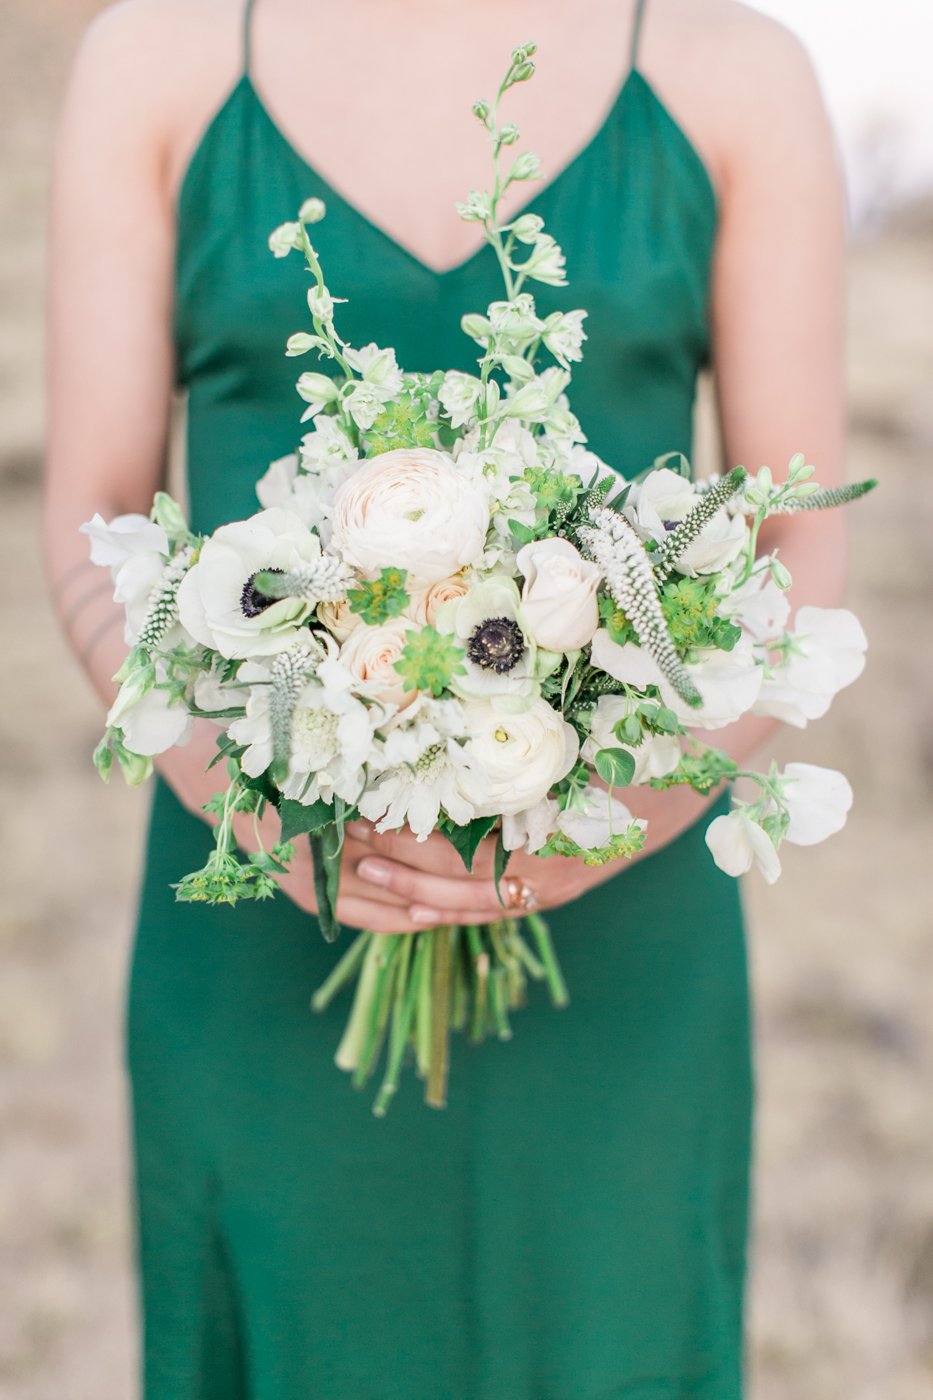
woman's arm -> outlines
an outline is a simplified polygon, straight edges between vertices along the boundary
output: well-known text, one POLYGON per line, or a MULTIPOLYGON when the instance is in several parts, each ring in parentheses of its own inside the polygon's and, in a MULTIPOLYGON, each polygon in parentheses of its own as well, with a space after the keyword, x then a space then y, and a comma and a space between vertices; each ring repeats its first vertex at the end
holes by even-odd
MULTIPOLYGON (((843 302, 845 215, 843 186, 832 134, 811 64, 798 42, 782 26, 737 6, 736 25, 717 35, 716 59, 720 69, 712 120, 719 134, 720 223, 713 272, 711 311, 716 379, 726 462, 754 470, 767 463, 781 479, 791 455, 799 449, 816 467, 820 484, 833 485, 841 479, 844 437, 843 302)), ((491 851, 481 850, 474 877, 467 877, 441 837, 418 847, 405 836, 380 836, 361 825, 373 853, 360 871, 411 901, 415 925, 450 919, 471 922, 502 912, 491 879, 491 851)), ((809 605, 834 606, 839 600, 845 575, 844 513, 830 510, 769 521, 761 535, 764 548, 778 548, 794 579, 794 596, 809 605)), ((704 813, 710 801, 683 787, 663 793, 636 787, 624 795, 636 815, 648 818, 648 837, 642 857, 665 846, 704 813)), ((619 872, 618 863, 594 870, 577 861, 515 855, 509 870, 531 881, 545 906, 563 904, 619 872)), ((776 722, 748 716, 708 737, 741 762, 759 748, 776 722)))
MULTIPOLYGON (((43 518, 44 557, 55 606, 70 645, 104 703, 110 705, 116 690, 112 678, 125 656, 122 607, 113 603, 110 578, 88 560, 88 543, 78 527, 94 514, 147 513, 163 480, 174 366, 171 326, 173 292, 174 216, 170 187, 177 116, 170 110, 173 42, 165 14, 150 3, 119 5, 93 24, 77 58, 63 109, 55 158, 51 219, 48 349, 49 410, 43 518)), ((206 820, 202 808, 219 783, 205 768, 216 751, 214 727, 203 721, 188 745, 161 757, 158 768, 186 808, 206 820)), ((340 915, 346 923, 389 931, 397 925, 402 898, 364 886, 352 868, 365 851, 349 841, 340 915)), ((309 856, 303 845, 284 888, 304 909, 315 909, 309 856)), ((248 850, 257 846, 251 817, 239 819, 237 837, 248 850)), ((278 838, 278 819, 269 813, 262 838, 267 847, 278 838)))

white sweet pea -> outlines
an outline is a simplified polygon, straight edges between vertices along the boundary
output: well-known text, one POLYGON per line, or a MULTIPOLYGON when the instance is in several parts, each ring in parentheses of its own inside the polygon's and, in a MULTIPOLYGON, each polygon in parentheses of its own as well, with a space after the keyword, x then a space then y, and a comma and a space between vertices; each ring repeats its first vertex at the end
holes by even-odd
POLYGON ((769 669, 753 713, 775 717, 802 729, 811 720, 822 717, 828 710, 835 695, 859 676, 864 667, 867 640, 858 619, 849 610, 802 607, 796 613, 793 637, 793 646, 785 664, 769 669))
POLYGON ((397 449, 369 459, 338 488, 334 500, 332 545, 350 565, 369 577, 377 576, 383 567, 406 568, 410 584, 427 585, 453 575, 481 555, 490 519, 487 503, 447 454, 436 449, 397 449))
POLYGON ((804 846, 817 844, 842 829, 853 801, 852 789, 844 775, 837 771, 805 763, 789 763, 780 776, 783 800, 791 820, 784 838, 794 844, 804 846))
POLYGON ((621 748, 630 753, 635 761, 635 769, 630 785, 646 784, 650 779, 665 777, 677 768, 681 757, 680 743, 677 736, 645 733, 642 743, 634 747, 622 743, 614 731, 616 725, 637 711, 638 701, 622 695, 607 695, 599 698, 590 721, 590 734, 583 746, 582 757, 594 763, 597 751, 604 748, 621 748))
POLYGON ((593 563, 585 560, 569 541, 557 537, 527 544, 517 553, 517 566, 524 579, 521 596, 523 618, 537 644, 549 650, 563 653, 583 648, 592 639, 599 622, 596 593, 601 579, 600 569, 593 563))
POLYGON ((445 374, 438 396, 439 401, 450 419, 451 425, 454 429, 461 428, 475 417, 478 401, 483 388, 482 383, 477 377, 458 371, 450 371, 445 374))
POLYGON ((275 654, 291 645, 311 611, 311 603, 292 598, 270 602, 254 588, 255 574, 268 570, 292 571, 321 559, 320 541, 293 512, 273 507, 243 521, 220 527, 204 544, 197 563, 191 568, 179 587, 177 597, 180 620, 194 639, 230 658, 275 654))
POLYGON ((79 527, 81 533, 90 538, 90 557, 93 564, 109 567, 116 573, 130 558, 141 555, 167 555, 169 547, 165 530, 145 515, 132 513, 118 516, 106 523, 98 512, 91 519, 79 527))
POLYGON ((173 747, 185 745, 191 737, 193 721, 183 700, 171 702, 169 689, 163 688, 167 677, 166 668, 160 663, 156 669, 156 684, 128 708, 112 706, 107 718, 107 725, 115 724, 122 729, 126 746, 132 753, 147 757, 158 755, 173 747))
POLYGON ((482 701, 469 701, 464 707, 470 737, 465 747, 469 758, 478 767, 464 772, 464 791, 478 816, 526 811, 546 797, 552 786, 567 774, 578 756, 577 732, 543 700, 539 699, 521 713, 505 713, 482 701))
POLYGON ((781 873, 781 863, 773 842, 764 830, 747 816, 744 809, 738 808, 728 814, 716 818, 706 830, 705 840, 717 866, 730 876, 737 877, 748 872, 754 864, 759 869, 768 883, 773 884, 781 873))
POLYGON ((760 569, 738 589, 725 595, 718 604, 718 612, 741 626, 758 644, 780 637, 785 627, 791 609, 787 594, 777 587, 768 569, 760 569))
POLYGON ((733 723, 754 706, 762 686, 763 668, 758 664, 751 639, 743 637, 729 653, 712 648, 697 652, 695 660, 685 666, 702 697, 703 703, 697 710, 686 704, 663 676, 649 652, 632 642, 620 645, 612 641, 606 629, 599 629, 594 637, 591 651, 592 663, 616 679, 641 689, 648 685, 658 686, 664 704, 674 712, 684 725, 694 728, 717 729, 733 723))
MULTIPOLYGON (((626 806, 600 787, 591 784, 578 797, 573 806, 560 812, 558 819, 558 829, 583 850, 595 850, 606 846, 614 836, 626 831, 633 822, 632 814, 626 806)), ((647 823, 639 818, 637 824, 643 829, 647 828, 647 823)))
POLYGON ((522 812, 504 814, 502 821, 502 838, 504 848, 509 851, 524 850, 531 854, 541 849, 558 829, 559 808, 555 800, 545 797, 533 806, 522 812))

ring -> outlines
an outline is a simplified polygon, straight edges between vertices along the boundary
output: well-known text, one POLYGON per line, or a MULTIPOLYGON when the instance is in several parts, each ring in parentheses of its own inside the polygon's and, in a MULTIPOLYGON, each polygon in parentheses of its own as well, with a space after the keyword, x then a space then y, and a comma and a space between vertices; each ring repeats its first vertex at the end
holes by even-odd
POLYGON ((535 890, 526 882, 517 876, 506 876, 502 882, 506 893, 505 907, 511 912, 532 912, 537 908, 539 903, 535 890))

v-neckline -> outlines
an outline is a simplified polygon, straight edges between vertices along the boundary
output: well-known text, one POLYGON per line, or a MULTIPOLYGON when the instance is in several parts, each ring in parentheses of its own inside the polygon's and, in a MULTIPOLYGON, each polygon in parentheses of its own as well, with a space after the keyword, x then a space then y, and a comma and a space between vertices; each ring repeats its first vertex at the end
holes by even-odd
MULTIPOLYGON (((426 275, 442 281, 466 270, 486 252, 489 246, 485 241, 454 263, 445 267, 438 267, 428 262, 394 235, 379 221, 365 212, 358 203, 335 185, 296 146, 272 114, 247 70, 240 80, 263 121, 281 146, 315 183, 317 188, 307 193, 321 193, 327 203, 327 195, 337 200, 387 245, 416 266, 426 275)), ((544 197, 555 189, 601 141, 634 84, 639 83, 680 134, 705 174, 715 206, 716 196, 709 172, 695 147, 637 67, 633 65, 628 69, 609 106, 591 134, 568 160, 550 178, 536 183, 528 199, 510 215, 510 221, 526 213, 544 197)))

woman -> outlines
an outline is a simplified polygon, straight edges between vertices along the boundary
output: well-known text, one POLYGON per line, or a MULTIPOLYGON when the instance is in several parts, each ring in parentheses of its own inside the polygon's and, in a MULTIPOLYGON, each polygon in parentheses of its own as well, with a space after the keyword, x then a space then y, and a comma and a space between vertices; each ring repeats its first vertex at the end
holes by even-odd
MULTIPOLYGON (((70 639, 105 700, 123 649, 105 587, 90 585, 77 525, 93 513, 145 510, 162 477, 172 383, 188 389, 188 477, 195 529, 253 512, 256 476, 296 438, 295 370, 280 348, 301 317, 302 273, 265 253, 266 234, 312 193, 329 204, 317 239, 350 341, 393 344, 409 370, 472 364, 458 316, 501 295, 495 260, 451 205, 485 178, 487 153, 468 109, 493 89, 509 49, 527 37, 539 43, 540 76, 511 96, 511 113, 553 177, 530 202, 566 249, 571 291, 543 290, 541 306, 587 306, 589 339, 573 397, 594 449, 629 476, 663 450, 688 450, 696 371, 714 365, 727 462, 779 467, 801 446, 828 485, 839 475, 842 448, 841 309, 842 198, 835 155, 814 77, 796 42, 777 25, 732 0, 589 0, 572 8, 512 0, 301 3, 297 0, 125 0, 93 26, 75 68, 61 133, 54 197, 47 554, 70 639)), ((450 1108, 431 1114, 410 1082, 382 1123, 331 1064, 346 1004, 312 1018, 306 1000, 334 957, 318 934, 307 862, 287 880, 288 901, 230 912, 174 905, 169 883, 200 863, 211 838, 200 809, 215 785, 203 770, 214 739, 207 733, 160 764, 130 989, 129 1056, 133 1089, 146 1400, 609 1400, 734 1400, 739 1397, 751 1099, 743 928, 736 885, 714 869, 702 840, 709 806, 689 793, 637 794, 636 808, 650 819, 648 853, 620 870, 520 857, 513 867, 548 910, 574 999, 565 1013, 534 999, 512 1045, 454 1046, 450 1108)), ((341 916, 347 924, 397 932, 439 920, 480 920, 495 908, 487 856, 470 878, 440 844, 377 836, 362 822, 346 845, 341 916)), ((782 554, 808 602, 835 603, 844 564, 839 520, 831 514, 779 526, 782 554)), ((736 757, 760 744, 769 724, 747 718, 724 737, 736 757)))

